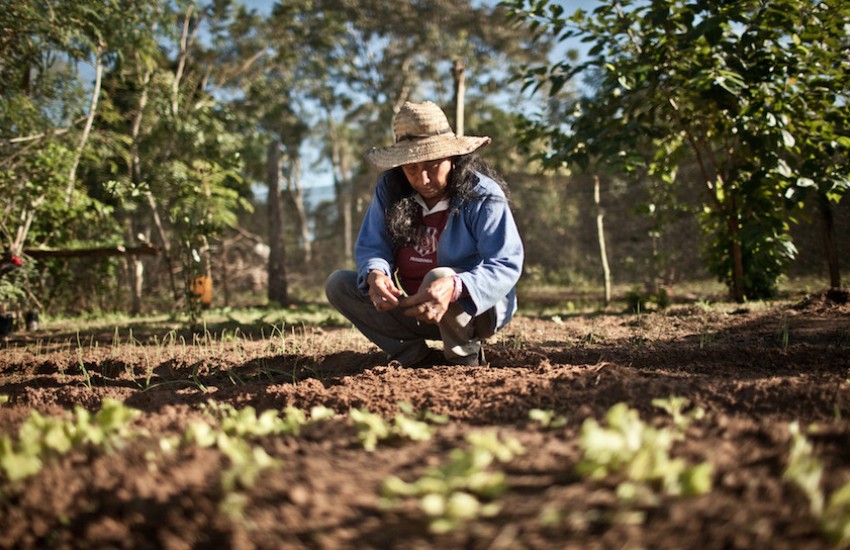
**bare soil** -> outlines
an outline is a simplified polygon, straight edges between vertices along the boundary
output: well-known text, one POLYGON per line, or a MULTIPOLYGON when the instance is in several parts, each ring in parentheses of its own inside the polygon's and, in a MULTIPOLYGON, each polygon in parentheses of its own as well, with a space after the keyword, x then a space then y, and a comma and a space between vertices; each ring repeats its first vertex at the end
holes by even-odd
POLYGON ((40 473, 14 484, 0 477, 0 548, 579 548, 759 548, 782 549, 830 548, 802 493, 782 477, 788 462, 791 421, 809 428, 808 437, 825 470, 822 486, 827 495, 850 481, 850 306, 815 295, 800 303, 704 309, 691 305, 638 315, 582 315, 545 318, 521 316, 485 346, 490 367, 437 367, 415 370, 388 365, 379 352, 351 329, 306 327, 275 340, 242 338, 212 343, 113 342, 113 335, 75 337, 43 334, 41 344, 12 338, 0 352, 0 394, 10 397, 0 408, 0 433, 13 437, 32 411, 59 417, 78 406, 97 411, 104 398, 115 398, 142 412, 132 427, 139 435, 112 449, 88 446, 46 460, 40 473), (691 463, 711 462, 714 488, 706 495, 691 497, 663 495, 654 504, 641 506, 639 520, 617 499, 617 479, 587 480, 574 469, 582 456, 577 437, 586 418, 602 419, 613 404, 625 402, 652 426, 671 426, 671 416, 651 403, 653 399, 680 395, 709 414, 690 425, 671 453, 691 463), (467 432, 490 429, 521 441, 526 453, 498 467, 507 475, 508 490, 496 499, 501 509, 494 517, 478 518, 447 534, 432 534, 424 514, 412 500, 389 510, 380 502, 381 483, 391 475, 411 482, 449 459, 451 450, 464 447, 467 432), (162 438, 182 436, 192 419, 204 418, 203 405, 211 400, 259 410, 325 405, 338 413, 335 419, 306 426, 300 435, 266 436, 253 441, 281 463, 263 472, 253 486, 227 492, 220 474, 229 461, 218 449, 186 444, 168 453, 159 445, 162 438), (360 443, 347 412, 360 406, 391 419, 401 403, 448 417, 428 442, 394 441, 367 452, 360 443), (546 429, 528 418, 531 409, 551 410, 567 419, 566 426, 546 429))

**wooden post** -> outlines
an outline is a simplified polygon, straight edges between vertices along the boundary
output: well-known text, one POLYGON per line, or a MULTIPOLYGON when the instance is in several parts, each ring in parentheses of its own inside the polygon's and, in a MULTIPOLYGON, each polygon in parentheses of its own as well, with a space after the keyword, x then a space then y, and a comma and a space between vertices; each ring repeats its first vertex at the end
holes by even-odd
POLYGON ((455 60, 453 72, 455 84, 455 133, 459 136, 463 136, 464 134, 465 80, 464 70, 465 68, 462 60, 459 58, 455 60))
POLYGON ((594 175, 594 199, 596 210, 597 233, 603 270, 605 294, 605 305, 608 306, 611 300, 611 275, 607 255, 604 233, 604 226, 603 221, 604 215, 604 211, 601 206, 600 189, 600 179, 598 175, 594 175))

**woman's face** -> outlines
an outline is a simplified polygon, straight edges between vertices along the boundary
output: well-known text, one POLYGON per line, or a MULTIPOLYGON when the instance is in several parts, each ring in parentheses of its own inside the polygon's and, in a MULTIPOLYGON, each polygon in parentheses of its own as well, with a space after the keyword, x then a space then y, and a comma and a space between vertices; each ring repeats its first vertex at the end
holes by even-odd
POLYGON ((423 198, 428 206, 432 207, 445 195, 448 178, 452 168, 451 158, 441 159, 408 164, 402 166, 403 171, 409 183, 423 198))

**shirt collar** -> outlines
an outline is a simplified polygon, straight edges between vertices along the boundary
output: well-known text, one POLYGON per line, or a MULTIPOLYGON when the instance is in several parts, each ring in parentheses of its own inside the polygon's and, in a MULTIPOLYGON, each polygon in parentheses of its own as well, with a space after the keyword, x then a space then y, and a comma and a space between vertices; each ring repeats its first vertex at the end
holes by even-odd
POLYGON ((432 208, 428 208, 423 198, 417 193, 414 198, 418 204, 422 207, 423 211, 423 216, 426 216, 449 209, 450 203, 449 199, 445 198, 436 203, 432 208))

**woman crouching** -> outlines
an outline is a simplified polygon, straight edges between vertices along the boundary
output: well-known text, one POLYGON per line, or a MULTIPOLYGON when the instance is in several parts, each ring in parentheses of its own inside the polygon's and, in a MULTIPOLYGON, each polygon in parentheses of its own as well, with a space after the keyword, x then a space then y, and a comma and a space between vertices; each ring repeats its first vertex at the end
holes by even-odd
POLYGON ((490 137, 456 136, 443 112, 435 103, 405 103, 393 119, 394 145, 369 150, 365 157, 383 171, 362 224, 355 249, 357 271, 337 270, 326 281, 327 299, 365 336, 385 352, 389 359, 409 368, 439 364, 486 366, 481 342, 509 323, 517 308, 516 285, 522 270, 524 250, 508 201, 507 185, 495 170, 473 153, 490 142, 490 137), (428 347, 427 340, 443 341, 442 354, 428 347))

